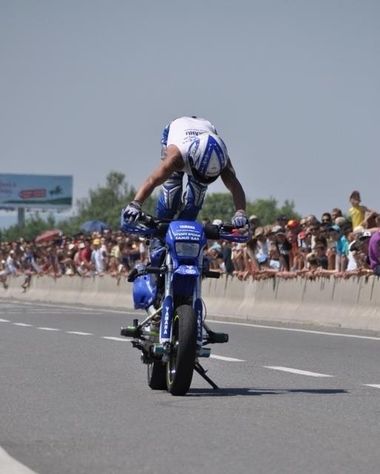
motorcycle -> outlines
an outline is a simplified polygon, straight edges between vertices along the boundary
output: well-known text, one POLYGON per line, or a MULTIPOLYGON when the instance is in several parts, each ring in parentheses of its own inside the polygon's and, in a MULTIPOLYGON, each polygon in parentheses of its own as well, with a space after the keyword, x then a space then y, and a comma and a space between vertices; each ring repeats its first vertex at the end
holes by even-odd
POLYGON ((149 387, 154 390, 167 390, 173 395, 185 395, 190 388, 194 370, 215 389, 219 388, 206 374, 206 370, 199 364, 199 359, 210 357, 211 349, 204 346, 210 344, 228 342, 228 334, 213 332, 205 322, 206 313, 201 290, 203 278, 220 278, 220 272, 210 270, 208 260, 203 254, 208 240, 225 240, 235 242, 247 242, 249 233, 234 228, 230 225, 203 225, 197 221, 163 220, 144 214, 135 222, 124 222, 121 229, 127 233, 142 236, 150 240, 150 262, 146 265, 139 264, 128 274, 128 281, 133 283, 133 299, 135 309, 144 309, 148 316, 141 322, 134 318, 133 325, 121 328, 121 335, 130 338, 133 346, 141 351, 141 360, 147 367, 147 378, 149 387))

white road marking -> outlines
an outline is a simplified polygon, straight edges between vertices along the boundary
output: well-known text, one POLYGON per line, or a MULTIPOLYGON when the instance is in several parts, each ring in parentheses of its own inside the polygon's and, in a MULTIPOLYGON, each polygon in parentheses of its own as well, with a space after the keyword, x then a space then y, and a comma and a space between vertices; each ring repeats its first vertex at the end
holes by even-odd
POLYGON ((15 459, 10 456, 4 449, 0 447, 0 473, 5 474, 38 474, 34 471, 33 471, 15 459))
MULTIPOLYGON (((252 323, 245 323, 229 321, 224 321, 209 319, 211 323, 249 327, 276 330, 280 331, 297 332, 301 333, 321 335, 369 340, 380 341, 380 337, 372 336, 367 336, 348 333, 340 333, 324 331, 302 329, 268 325, 264 325, 252 323)), ((94 312, 98 314, 112 313, 116 314, 133 315, 133 311, 129 310, 123 310, 86 306, 74 307, 69 305, 41 303, 16 302, 18 303, 8 303, 17 306, 32 306, 37 304, 40 307, 48 307, 65 309, 68 311, 71 309, 76 309, 82 312, 94 312)))
POLYGON ((49 327, 37 327, 37 329, 45 331, 61 331, 61 329, 49 327))
POLYGON ((314 377, 334 377, 331 375, 325 374, 308 371, 292 368, 279 366, 264 366, 265 368, 296 374, 314 377))
POLYGON ((240 359, 229 357, 222 356, 218 355, 211 354, 210 357, 211 358, 224 361, 233 362, 245 362, 245 361, 240 359))
POLYGON ((339 337, 353 338, 371 340, 380 341, 380 337, 340 333, 312 330, 293 328, 273 326, 267 325, 263 325, 251 323, 242 323, 226 321, 212 320, 210 318, 210 323, 211 323, 240 326, 251 327, 256 328, 269 329, 281 331, 297 332, 302 333, 322 335, 332 336, 339 337))
POLYGON ((10 322, 10 321, 6 319, 1 319, 0 317, 0 322, 10 322))
POLYGON ((13 324, 13 325, 21 327, 32 327, 33 325, 25 323, 20 322, 11 323, 13 324))
POLYGON ((67 334, 70 334, 84 336, 91 336, 94 334, 90 333, 77 331, 66 331, 67 334))
POLYGON ((110 340, 114 341, 129 342, 133 339, 125 338, 116 337, 108 336, 103 336, 102 339, 110 340))
POLYGON ((380 390, 380 384, 363 384, 366 386, 374 388, 379 388, 380 390))
MULTIPOLYGON (((26 309, 28 310, 24 311, 25 313, 30 314, 61 314, 65 311, 59 310, 41 309, 26 309)), ((72 312, 73 311, 69 311, 70 315, 72 312)))

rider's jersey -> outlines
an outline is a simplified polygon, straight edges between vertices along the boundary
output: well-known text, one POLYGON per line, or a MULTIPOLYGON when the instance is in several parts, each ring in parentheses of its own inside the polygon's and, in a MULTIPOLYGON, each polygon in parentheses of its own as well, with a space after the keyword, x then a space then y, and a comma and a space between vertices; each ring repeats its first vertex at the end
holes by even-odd
POLYGON ((163 146, 175 145, 180 151, 185 164, 183 171, 190 175, 192 174, 188 158, 188 150, 191 143, 197 136, 203 133, 217 133, 215 127, 207 120, 203 118, 184 116, 172 121, 164 130, 161 142, 163 146))
MULTIPOLYGON (((206 119, 196 117, 184 116, 174 120, 164 128, 161 139, 162 152, 161 150, 162 159, 165 159, 167 146, 174 145, 179 149, 184 161, 184 165, 183 169, 175 173, 165 181, 161 188, 156 208, 156 215, 160 218, 165 218, 172 219, 176 214, 178 218, 185 220, 192 220, 196 219, 204 201, 207 185, 199 182, 193 177, 189 161, 188 152, 189 147, 193 140, 199 135, 203 133, 212 133, 217 134, 215 127, 206 119), (183 186, 182 179, 185 172, 188 176, 188 180, 185 193, 182 195, 183 186)), ((227 166, 231 172, 235 173, 229 158, 227 166)))

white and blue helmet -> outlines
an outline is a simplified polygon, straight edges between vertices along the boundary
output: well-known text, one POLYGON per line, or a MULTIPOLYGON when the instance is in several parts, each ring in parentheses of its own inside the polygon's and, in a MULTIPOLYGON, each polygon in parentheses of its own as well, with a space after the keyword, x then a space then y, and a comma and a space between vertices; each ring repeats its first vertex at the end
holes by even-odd
POLYGON ((188 151, 188 158, 192 174, 194 178, 202 183, 207 184, 211 183, 217 179, 227 165, 228 161, 228 154, 227 149, 222 139, 217 135, 213 133, 202 133, 195 138, 190 145, 188 151))

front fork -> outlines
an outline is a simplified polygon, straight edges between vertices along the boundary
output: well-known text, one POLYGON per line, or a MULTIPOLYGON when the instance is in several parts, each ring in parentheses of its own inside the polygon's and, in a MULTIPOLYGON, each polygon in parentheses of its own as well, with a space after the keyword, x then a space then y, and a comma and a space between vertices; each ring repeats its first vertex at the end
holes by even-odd
MULTIPOLYGON (((174 307, 173 298, 170 294, 164 298, 162 309, 160 325, 160 335, 159 342, 164 345, 166 343, 171 342, 172 338, 173 325, 174 313, 174 307)), ((196 316, 197 324, 197 346, 202 348, 203 338, 203 304, 201 298, 196 298, 193 303, 193 308, 196 316)))
MULTIPOLYGON (((160 336, 159 340, 160 344, 165 345, 172 341, 172 337, 174 313, 174 301, 171 292, 171 284, 172 272, 169 270, 166 275, 165 284, 165 295, 162 308, 160 327, 160 336)), ((194 292, 192 300, 192 306, 196 315, 197 325, 197 341, 198 353, 203 343, 203 303, 201 297, 201 279, 199 276, 196 280, 194 287, 194 292)))

